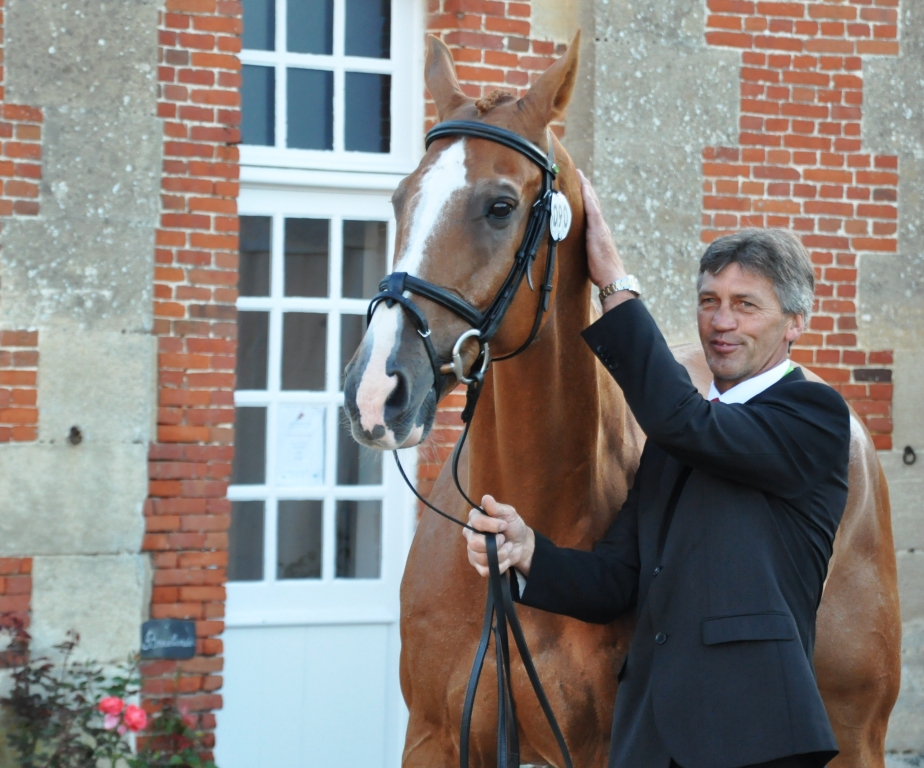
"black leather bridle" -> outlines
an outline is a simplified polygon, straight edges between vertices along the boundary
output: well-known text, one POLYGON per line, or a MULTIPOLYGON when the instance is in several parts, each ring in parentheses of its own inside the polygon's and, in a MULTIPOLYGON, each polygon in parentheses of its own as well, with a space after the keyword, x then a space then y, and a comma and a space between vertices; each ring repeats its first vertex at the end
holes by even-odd
MULTIPOLYGON (((548 242, 546 266, 534 323, 527 339, 513 352, 496 360, 509 359, 526 349, 535 340, 550 302, 555 268, 557 242, 566 236, 571 217, 564 196, 553 188, 558 173, 550 134, 548 154, 514 132, 497 126, 471 121, 450 121, 436 125, 426 136, 426 148, 439 138, 465 136, 493 141, 521 153, 541 169, 543 174, 540 192, 530 211, 524 237, 501 288, 483 312, 442 287, 403 272, 393 272, 380 283, 379 292, 371 300, 367 315, 367 325, 378 305, 384 301, 389 307, 399 304, 414 325, 425 346, 433 371, 436 401, 441 393, 444 376, 451 372, 467 387, 466 405, 461 416, 465 426, 452 454, 452 477, 459 492, 468 504, 484 513, 459 484, 458 463, 491 359, 489 346, 526 276, 532 290, 531 269, 545 235, 548 242), (423 313, 406 293, 420 295, 451 311, 473 327, 454 343, 451 362, 440 359, 430 338, 431 329, 423 313), (481 351, 466 376, 461 356, 462 344, 471 337, 477 340, 481 351)), ((486 534, 489 584, 482 630, 467 688, 463 711, 460 738, 460 766, 468 768, 469 762, 471 721, 477 688, 492 633, 494 637, 498 693, 497 768, 519 768, 519 739, 510 667, 508 624, 534 691, 559 746, 566 768, 573 768, 570 754, 529 652, 513 603, 509 579, 500 574, 495 534, 486 534)), ((407 476, 395 450, 394 455, 402 477, 419 500, 430 509, 468 530, 481 532, 434 506, 419 493, 407 476)))

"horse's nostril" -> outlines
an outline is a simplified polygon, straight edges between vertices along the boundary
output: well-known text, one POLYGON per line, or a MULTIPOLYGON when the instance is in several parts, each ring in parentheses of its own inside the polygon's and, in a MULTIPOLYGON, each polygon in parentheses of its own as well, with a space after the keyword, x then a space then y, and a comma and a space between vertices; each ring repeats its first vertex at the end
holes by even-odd
POLYGON ((409 390, 406 378, 402 373, 396 371, 394 374, 397 378, 397 382, 394 388, 387 398, 385 404, 387 410, 402 412, 408 407, 409 401, 409 390))

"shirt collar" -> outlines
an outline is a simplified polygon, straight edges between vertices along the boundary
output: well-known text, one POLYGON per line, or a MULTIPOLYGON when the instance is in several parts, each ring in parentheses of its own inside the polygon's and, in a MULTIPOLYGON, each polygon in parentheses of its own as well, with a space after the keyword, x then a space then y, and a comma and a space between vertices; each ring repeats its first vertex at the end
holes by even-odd
POLYGON ((793 369, 790 359, 786 359, 778 365, 763 373, 743 381, 721 394, 717 390, 714 380, 710 386, 708 397, 710 401, 718 398, 720 402, 728 404, 744 404, 779 381, 793 369))

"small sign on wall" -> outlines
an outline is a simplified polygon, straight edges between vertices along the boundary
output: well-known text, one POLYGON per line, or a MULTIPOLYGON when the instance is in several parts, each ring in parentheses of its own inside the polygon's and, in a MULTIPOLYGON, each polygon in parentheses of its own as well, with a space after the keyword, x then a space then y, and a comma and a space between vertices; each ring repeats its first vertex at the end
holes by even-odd
POLYGON ((149 620, 142 625, 141 659, 189 659, 196 655, 196 641, 195 622, 190 621, 166 619, 164 620, 149 620))
POLYGON ((289 404, 279 404, 277 413, 278 417, 276 463, 275 469, 277 486, 312 486, 324 484, 324 407, 289 404))

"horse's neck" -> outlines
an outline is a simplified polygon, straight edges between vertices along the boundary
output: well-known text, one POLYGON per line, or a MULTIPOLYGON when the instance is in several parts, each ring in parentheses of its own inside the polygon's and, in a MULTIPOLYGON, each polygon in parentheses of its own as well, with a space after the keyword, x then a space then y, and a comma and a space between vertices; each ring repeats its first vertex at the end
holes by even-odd
MULTIPOLYGON (((500 501, 515 506, 529 524, 563 544, 579 544, 598 535, 625 494, 629 474, 634 471, 638 451, 637 432, 618 387, 602 370, 579 335, 591 318, 590 289, 585 278, 568 280, 566 276, 559 276, 559 290, 545 324, 535 342, 521 355, 492 367, 472 423, 470 437, 469 480, 476 502, 482 493, 490 493, 500 501)), ((565 265, 584 255, 573 254, 561 261, 565 265)))

